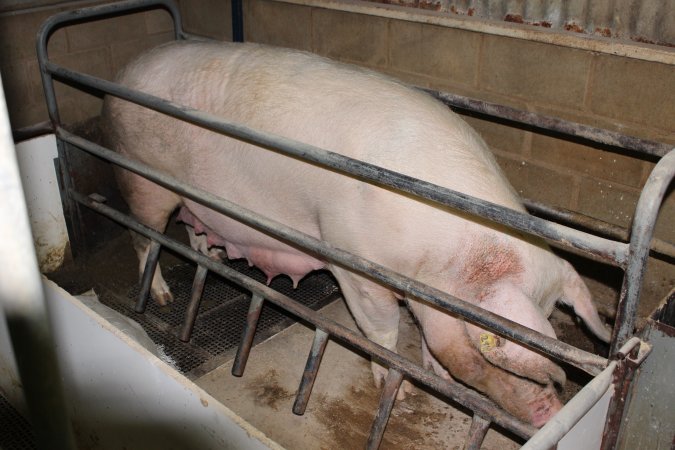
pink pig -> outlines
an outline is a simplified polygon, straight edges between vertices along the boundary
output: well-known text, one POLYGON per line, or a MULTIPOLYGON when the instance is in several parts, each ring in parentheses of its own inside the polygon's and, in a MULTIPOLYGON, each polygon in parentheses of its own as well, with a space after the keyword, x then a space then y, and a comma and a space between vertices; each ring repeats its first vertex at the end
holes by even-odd
MULTIPOLYGON (((107 98, 104 110, 112 149, 149 164, 173 176, 285 224, 553 337, 554 332, 547 319, 557 301, 570 305, 596 335, 607 342, 610 333, 600 321, 586 286, 568 263, 554 255, 544 242, 466 215, 208 131, 117 99, 107 98)), ((360 68, 341 64, 304 52, 247 44, 175 42, 150 50, 129 65, 117 79, 121 84, 255 128, 287 137, 390 169, 520 211, 526 211, 481 138, 457 115, 429 96, 379 74, 360 68)), ((264 271, 270 279, 284 273, 296 282, 312 270, 327 268, 334 274, 357 324, 368 338, 395 352, 397 343, 400 293, 328 262, 318 259, 129 172, 117 170, 119 184, 135 218, 162 232, 173 211, 180 207, 180 220, 186 223, 193 248, 215 256, 224 249, 230 259, 243 258, 264 271)), ((413 299, 404 297, 422 329, 424 366, 445 377, 454 377, 484 393, 519 418, 540 427, 561 407, 555 388, 565 382, 565 372, 549 359, 413 299)), ((159 269, 152 283, 152 297, 162 305, 173 299, 159 269)), ((148 252, 148 240, 135 235, 133 241, 143 269, 148 252)), ((373 362, 374 382, 381 384, 387 370, 373 362)))

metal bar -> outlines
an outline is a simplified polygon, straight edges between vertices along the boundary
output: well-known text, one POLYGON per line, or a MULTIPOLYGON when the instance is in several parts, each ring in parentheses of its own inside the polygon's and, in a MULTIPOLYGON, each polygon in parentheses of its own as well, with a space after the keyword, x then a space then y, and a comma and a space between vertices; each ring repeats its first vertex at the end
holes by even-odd
POLYGON ((320 257, 357 271, 422 300, 437 306, 506 337, 567 362, 593 375, 597 374, 605 367, 607 360, 597 355, 581 350, 545 335, 439 290, 431 287, 353 254, 334 247, 328 243, 261 216, 224 199, 189 185, 139 162, 131 160, 119 154, 70 133, 60 127, 56 132, 61 138, 70 142, 86 151, 143 176, 179 194, 194 200, 210 208, 275 237, 309 251, 320 257))
POLYGON ((633 334, 639 297, 649 251, 649 246, 654 230, 657 216, 665 194, 675 175, 675 148, 657 163, 649 177, 640 195, 634 216, 629 252, 630 258, 624 277, 619 302, 617 308, 617 314, 610 349, 610 355, 614 355, 627 341, 633 334))
MULTIPOLYGON (((613 382, 617 384, 631 384, 621 373, 617 381, 617 373, 627 368, 626 361, 621 364, 615 360, 610 363, 605 369, 585 386, 545 425, 521 448, 527 450, 546 450, 556 445, 574 426, 602 397, 613 382)), ((641 349, 642 343, 640 339, 632 336, 615 355, 622 360, 632 353, 636 353, 641 349)), ((625 394, 614 392, 613 400, 618 396, 625 398, 625 394)))
POLYGON ((623 267, 626 261, 628 245, 594 236, 511 209, 365 162, 360 161, 304 143, 269 133, 252 129, 244 125, 224 120, 218 116, 174 103, 152 95, 129 89, 112 82, 66 69, 51 62, 46 62, 46 69, 58 78, 70 80, 163 113, 237 139, 264 147, 298 159, 332 169, 353 177, 373 184, 386 186, 446 206, 505 225, 514 229, 545 238, 553 243, 574 249, 593 258, 623 267))
POLYGON ((293 407, 293 413, 297 415, 303 415, 305 411, 320 365, 321 360, 327 344, 329 335, 323 331, 317 328, 315 334, 312 346, 310 350, 303 375, 293 407))
POLYGON ((399 372, 393 369, 389 369, 381 395, 380 401, 374 422, 371 428, 366 448, 369 450, 378 450, 392 409, 395 401, 398 390, 403 380, 403 375, 399 372))
MULTIPOLYGON (((524 204, 530 213, 539 216, 547 217, 564 224, 586 229, 605 237, 624 242, 629 241, 630 233, 629 229, 610 223, 573 211, 548 205, 528 199, 523 199, 524 204)), ((652 238, 651 245, 651 251, 658 257, 662 257, 675 258, 675 244, 656 238, 652 238)))
POLYGON ((241 342, 234 360, 232 371, 232 375, 239 377, 243 375, 253 341, 258 322, 264 302, 264 297, 254 292, 249 307, 246 324, 242 336, 241 342))
POLYGON ((148 298, 150 294, 152 282, 158 262, 161 247, 159 243, 155 241, 151 241, 149 245, 149 249, 142 277, 140 290, 138 298, 134 308, 135 312, 140 313, 144 313, 148 298))
POLYGON ((190 340, 191 335, 198 312, 208 271, 205 267, 198 265, 196 273, 193 282, 190 301, 186 312, 184 324, 180 333, 179 337, 181 341, 186 342, 190 340))
POLYGON ((464 450, 480 450, 485 437, 489 429, 491 422, 474 413, 464 450))
POLYGON ((201 265, 250 291, 275 304, 301 319, 306 321, 323 330, 332 337, 386 363, 389 367, 402 373, 407 377, 418 381, 446 397, 454 400, 477 413, 488 420, 510 430, 520 437, 528 438, 536 432, 536 428, 517 419, 480 394, 458 383, 451 383, 425 370, 401 356, 367 339, 361 335, 329 319, 284 295, 244 275, 229 267, 215 261, 183 244, 175 241, 123 214, 103 204, 76 192, 70 192, 76 201, 149 238, 158 241, 163 246, 201 265))
POLYGON ((672 145, 657 142, 626 135, 616 132, 569 121, 537 113, 525 111, 506 106, 425 88, 418 88, 428 93, 448 105, 494 117, 502 118, 513 122, 520 123, 585 139, 594 142, 613 146, 638 152, 643 154, 662 157, 672 149, 672 145))
POLYGON ((51 329, 44 291, 38 267, 23 189, 21 181, 6 108, 4 91, 0 79, 0 194, 2 198, 0 206, 0 268, 0 306, 3 310, 30 418, 39 448, 48 449, 76 449, 73 436, 51 329))
POLYGON ((243 4, 242 0, 231 0, 232 26, 233 42, 244 42, 243 14, 243 4))

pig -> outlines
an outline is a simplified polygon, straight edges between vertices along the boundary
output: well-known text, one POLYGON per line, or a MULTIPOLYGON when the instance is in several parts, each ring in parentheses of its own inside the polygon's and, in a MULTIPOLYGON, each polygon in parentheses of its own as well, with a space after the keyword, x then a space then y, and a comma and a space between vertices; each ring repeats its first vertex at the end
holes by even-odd
MULTIPOLYGON (((556 337, 548 318, 557 302, 569 305, 598 337, 607 342, 610 336, 591 301, 590 293, 571 265, 553 254, 543 241, 478 218, 239 141, 114 98, 106 98, 103 113, 111 149, 270 218, 477 305, 551 337, 556 337)), ((524 207, 480 136, 450 109, 428 95, 374 71, 339 63, 305 52, 259 45, 187 41, 165 44, 138 57, 116 78, 120 84, 254 128, 306 143, 440 185, 523 213, 524 207)), ((178 219, 186 224, 192 247, 213 257, 244 258, 264 272, 269 280, 284 273, 296 283, 310 271, 326 268, 333 273, 358 327, 370 340, 396 352, 400 299, 408 305, 421 329, 423 366, 449 380, 456 379, 487 395, 513 415, 539 428, 562 406, 555 390, 565 383, 565 372, 552 360, 386 286, 253 229, 120 168, 115 175, 133 216, 145 225, 163 232, 172 213, 179 209, 178 219)), ((162 306, 173 299, 159 269, 152 280, 151 295, 162 306)), ((137 235, 131 237, 143 271, 148 252, 149 240, 137 235)), ((375 384, 381 385, 387 370, 373 361, 372 368, 375 384)))

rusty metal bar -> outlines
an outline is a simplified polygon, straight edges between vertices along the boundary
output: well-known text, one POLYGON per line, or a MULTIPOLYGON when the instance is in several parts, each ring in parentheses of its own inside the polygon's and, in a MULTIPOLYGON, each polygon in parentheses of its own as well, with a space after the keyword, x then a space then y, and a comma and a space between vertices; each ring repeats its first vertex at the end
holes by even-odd
POLYGON ((597 374, 606 366, 607 360, 597 355, 584 351, 545 335, 439 290, 431 287, 353 254, 334 247, 328 243, 276 222, 198 188, 191 186, 137 161, 131 160, 117 153, 72 134, 59 127, 57 133, 60 138, 88 152, 134 172, 138 173, 162 186, 167 187, 179 194, 192 199, 212 209, 286 242, 292 243, 317 255, 363 274, 452 313, 457 314, 474 323, 492 330, 501 335, 525 344, 529 347, 565 361, 593 375, 597 374))
POLYGON ((567 135, 582 138, 594 142, 613 146, 638 152, 643 154, 661 157, 665 155, 672 149, 672 145, 657 142, 626 135, 616 132, 569 121, 537 113, 520 110, 512 107, 497 104, 425 88, 418 88, 448 105, 483 114, 508 120, 514 122, 529 125, 546 130, 555 131, 567 135))
MULTIPOLYGON (((560 223, 586 229, 605 237, 624 242, 628 242, 630 237, 630 230, 614 224, 606 222, 584 214, 566 209, 548 205, 528 199, 522 199, 524 204, 530 213, 540 217, 545 217, 556 220, 560 223)), ((675 244, 656 238, 652 238, 651 245, 651 250, 656 257, 665 257, 675 259, 675 244)))
POLYGON ((400 386, 403 380, 403 375, 399 372, 390 368, 385 381, 375 419, 371 428, 366 448, 369 450, 377 450, 382 440, 386 426, 400 386))
POLYGON ((124 214, 72 190, 70 194, 75 201, 153 240, 198 264, 206 266, 210 271, 218 274, 260 296, 259 302, 264 298, 300 318, 323 330, 332 337, 361 351, 380 361, 385 362, 390 368, 398 371, 407 377, 418 381, 444 396, 454 400, 485 418, 511 431, 520 437, 528 438, 536 432, 536 428, 517 419, 477 392, 458 383, 451 383, 424 369, 403 357, 369 340, 358 333, 324 317, 319 313, 229 267, 215 261, 185 245, 171 239, 124 214))
POLYGON ((265 297, 253 292, 247 315, 246 325, 242 334, 242 338, 235 357, 232 369, 232 375, 239 377, 243 375, 250 352, 258 322, 262 309, 265 297))
POLYGON ((489 429, 491 422, 483 418, 477 414, 474 413, 464 450, 480 450, 485 437, 489 429))
POLYGON ((297 415, 303 415, 304 413, 319 369, 320 363, 328 341, 329 335, 323 331, 317 328, 315 334, 312 346, 310 350, 303 375, 293 407, 293 413, 297 415))
POLYGON ((610 349, 610 355, 615 355, 633 334, 639 297, 646 268, 646 262, 649 252, 649 245, 652 238, 657 217, 665 194, 675 175, 675 148, 656 164, 649 177, 640 195, 634 216, 629 251, 630 258, 623 281, 619 302, 617 307, 616 324, 613 331, 610 349))
POLYGON ((193 282, 190 301, 186 312, 184 324, 180 333, 179 337, 181 341, 186 342, 190 340, 191 335, 198 312, 208 271, 209 270, 198 264, 196 273, 194 277, 193 282))
POLYGON ((174 103, 149 94, 129 89, 119 84, 72 71, 47 61, 44 68, 59 79, 69 80, 219 133, 272 150, 320 166, 332 169, 346 175, 373 184, 386 186, 457 210, 466 212, 518 230, 544 238, 558 245, 571 248, 590 257, 622 267, 626 265, 627 245, 595 236, 518 211, 368 163, 297 141, 262 131, 255 130, 245 125, 224 120, 218 116, 174 103))
POLYGON ((152 282, 156 269, 158 263, 161 246, 158 242, 151 241, 142 277, 140 290, 137 301, 134 308, 135 312, 142 313, 145 311, 147 300, 150 294, 152 282))

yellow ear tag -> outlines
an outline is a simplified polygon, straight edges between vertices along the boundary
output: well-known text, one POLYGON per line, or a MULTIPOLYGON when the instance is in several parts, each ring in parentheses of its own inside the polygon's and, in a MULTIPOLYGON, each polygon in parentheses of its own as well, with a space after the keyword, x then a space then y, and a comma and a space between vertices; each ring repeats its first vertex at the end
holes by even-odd
POLYGON ((498 336, 492 334, 486 333, 480 333, 480 349, 481 353, 485 353, 500 345, 500 341, 498 336))

